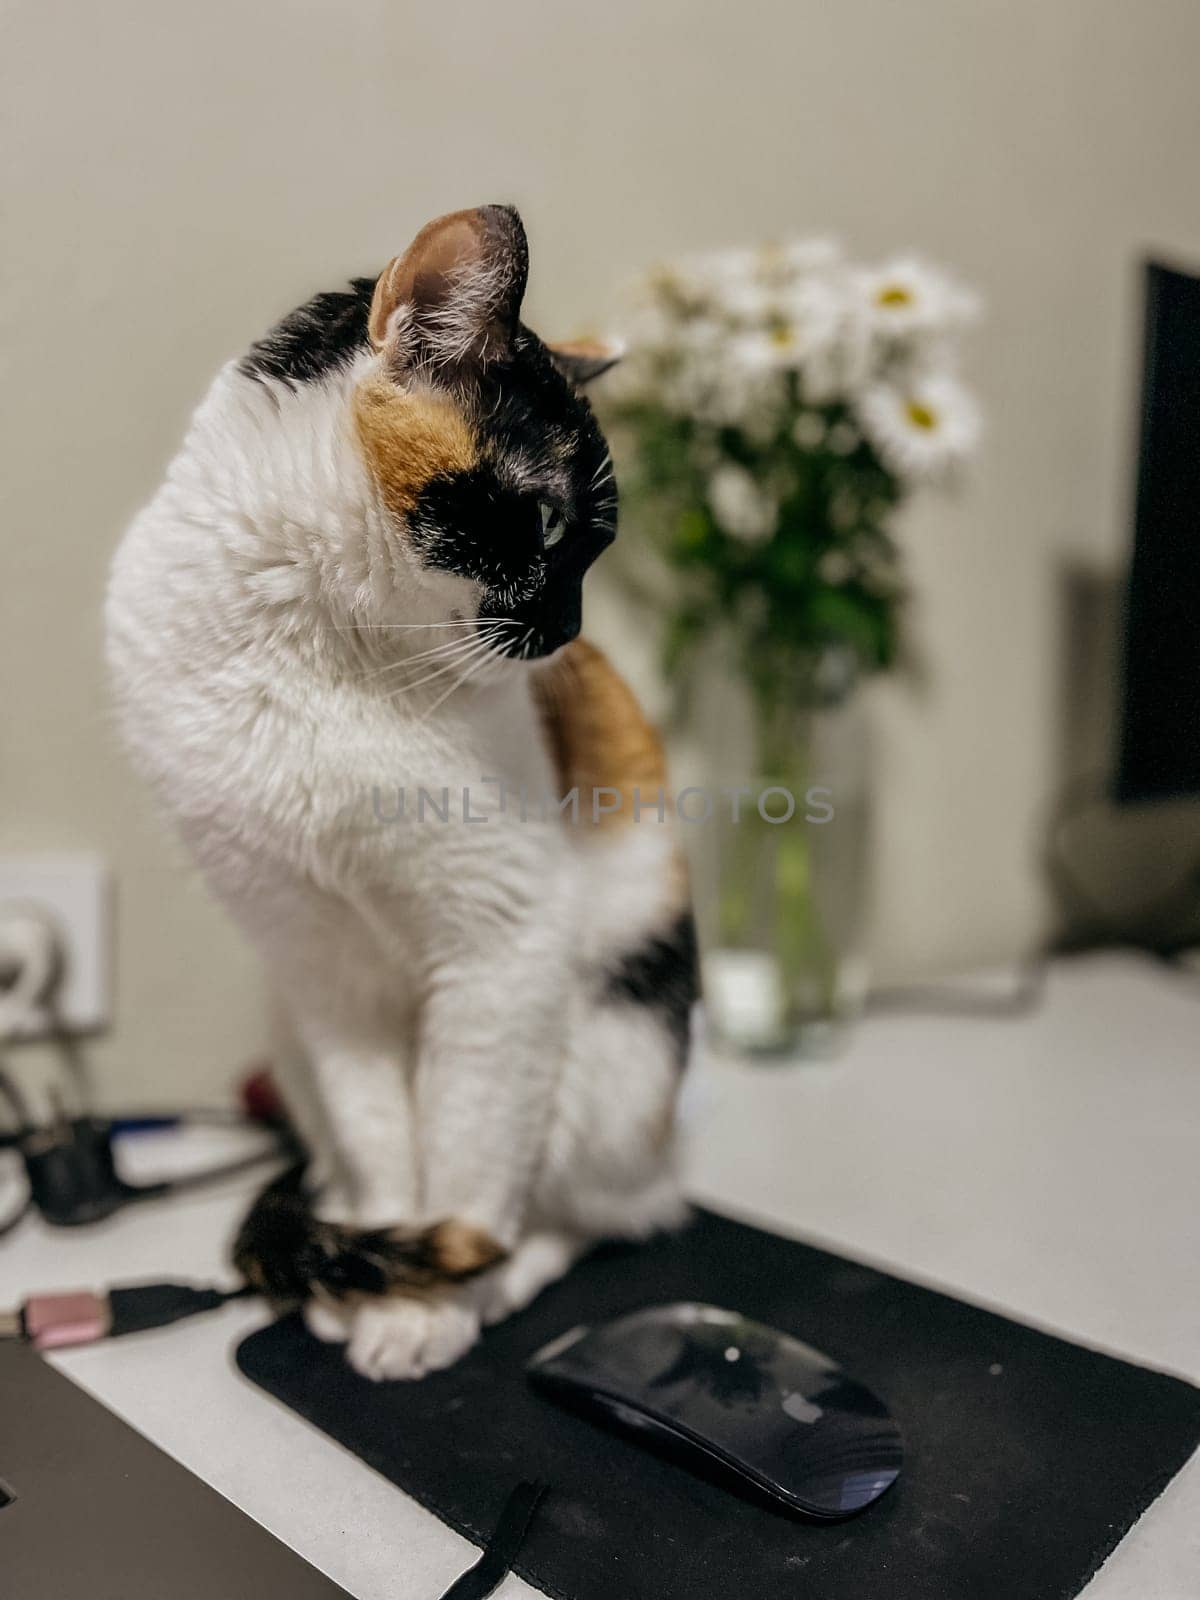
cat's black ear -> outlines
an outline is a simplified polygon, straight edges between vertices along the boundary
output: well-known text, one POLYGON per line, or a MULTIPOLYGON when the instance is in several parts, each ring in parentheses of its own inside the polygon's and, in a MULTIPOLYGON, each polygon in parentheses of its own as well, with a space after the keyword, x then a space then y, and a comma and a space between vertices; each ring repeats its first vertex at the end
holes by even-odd
POLYGON ((556 366, 575 387, 582 387, 597 378, 617 364, 624 352, 624 347, 617 342, 594 339, 580 339, 553 344, 547 347, 556 366))
POLYGON ((369 317, 369 337, 376 348, 393 354, 401 363, 453 366, 502 360, 511 350, 528 273, 528 254, 525 232, 516 210, 510 207, 493 205, 448 214, 426 225, 403 254, 393 259, 377 280, 369 317))

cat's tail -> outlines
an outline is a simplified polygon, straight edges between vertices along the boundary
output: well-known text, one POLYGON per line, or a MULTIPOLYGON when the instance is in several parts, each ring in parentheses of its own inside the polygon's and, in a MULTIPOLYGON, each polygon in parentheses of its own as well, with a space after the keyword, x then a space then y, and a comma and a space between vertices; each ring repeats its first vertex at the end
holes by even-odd
POLYGON ((357 1294, 377 1294, 466 1280, 502 1259, 505 1252, 485 1231, 453 1218, 419 1228, 356 1229, 316 1217, 312 1197, 305 1185, 305 1163, 299 1163, 270 1184, 257 1198, 237 1233, 233 1249, 234 1265, 250 1286, 277 1302, 298 1304, 319 1291, 340 1298, 357 1294))

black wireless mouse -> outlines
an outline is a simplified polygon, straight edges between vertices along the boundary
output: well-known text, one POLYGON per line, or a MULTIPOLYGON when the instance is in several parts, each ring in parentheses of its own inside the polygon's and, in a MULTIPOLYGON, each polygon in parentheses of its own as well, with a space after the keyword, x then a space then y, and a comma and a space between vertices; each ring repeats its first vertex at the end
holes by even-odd
POLYGON ((562 1401, 598 1413, 706 1477, 732 1474, 741 1485, 814 1519, 837 1520, 858 1512, 881 1496, 899 1475, 903 1457, 900 1431, 881 1401, 868 1389, 846 1377, 831 1359, 791 1336, 727 1310, 694 1302, 648 1308, 593 1327, 579 1326, 542 1348, 526 1366, 530 1381, 562 1401))

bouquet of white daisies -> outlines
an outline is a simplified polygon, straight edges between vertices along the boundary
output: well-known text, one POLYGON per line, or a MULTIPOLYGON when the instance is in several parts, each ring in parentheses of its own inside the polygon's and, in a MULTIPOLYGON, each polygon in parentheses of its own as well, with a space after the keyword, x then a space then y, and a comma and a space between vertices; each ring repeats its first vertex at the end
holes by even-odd
POLYGON ((708 254, 656 271, 634 288, 625 340, 629 352, 604 401, 605 418, 624 457, 623 498, 636 523, 650 532, 675 573, 667 666, 674 667, 717 626, 725 627, 761 699, 821 693, 821 670, 832 654, 852 661, 855 673, 888 667, 895 659, 902 587, 899 553, 888 529, 894 508, 918 482, 945 480, 974 447, 980 430, 975 402, 956 374, 959 334, 976 313, 975 297, 930 265, 905 258, 872 269, 847 260, 831 243, 797 243, 708 254))

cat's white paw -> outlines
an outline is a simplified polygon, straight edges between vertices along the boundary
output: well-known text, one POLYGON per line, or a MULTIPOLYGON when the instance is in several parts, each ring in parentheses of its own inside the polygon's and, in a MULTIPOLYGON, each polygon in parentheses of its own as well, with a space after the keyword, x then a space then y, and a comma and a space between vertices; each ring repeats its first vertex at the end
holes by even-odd
POLYGON ((479 1299, 482 1318, 485 1324, 492 1325, 530 1304, 547 1285, 564 1275, 583 1249, 582 1241, 570 1234, 547 1230, 531 1234, 521 1242, 508 1260, 481 1279, 479 1299))
POLYGON ((304 1306, 303 1313, 307 1328, 317 1339, 327 1343, 345 1343, 350 1336, 353 1314, 350 1309, 339 1304, 311 1298, 304 1306))
POLYGON ((453 1364, 475 1343, 481 1329, 478 1309, 455 1296, 424 1299, 396 1296, 367 1302, 359 1306, 354 1313, 347 1353, 350 1363, 359 1373, 374 1380, 418 1378, 453 1364))

